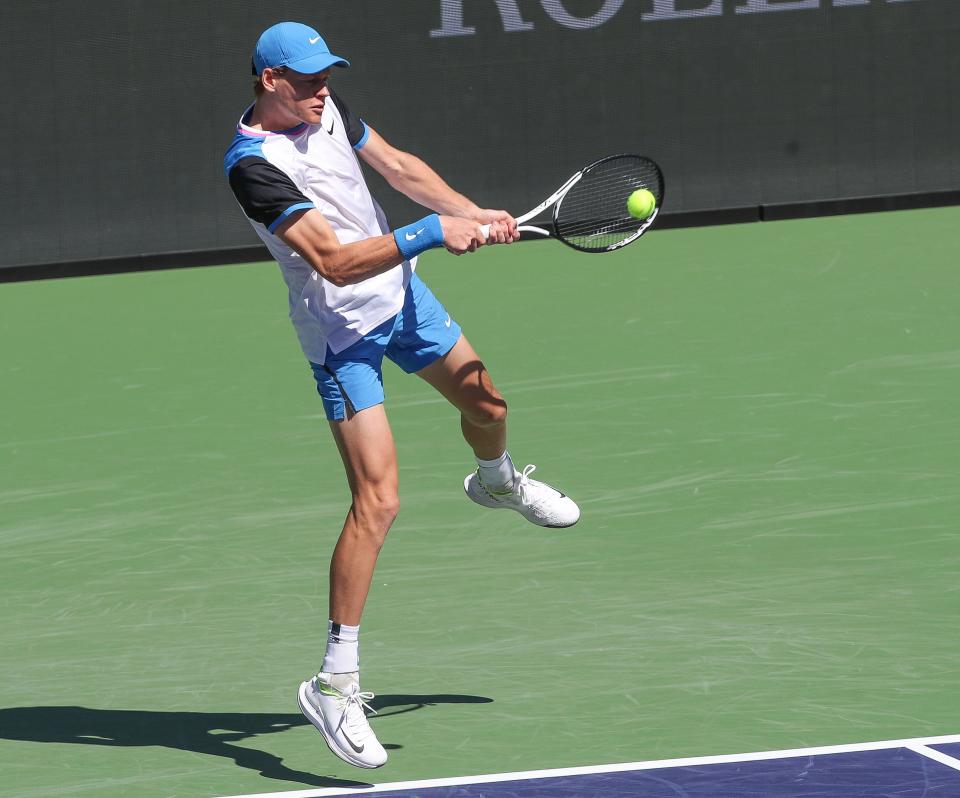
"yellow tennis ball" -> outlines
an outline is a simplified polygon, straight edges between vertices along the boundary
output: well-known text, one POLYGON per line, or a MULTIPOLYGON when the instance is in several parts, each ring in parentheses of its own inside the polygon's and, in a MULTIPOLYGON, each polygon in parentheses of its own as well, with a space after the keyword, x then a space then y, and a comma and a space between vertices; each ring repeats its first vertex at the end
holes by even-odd
POLYGON ((647 189, 638 189, 631 193, 627 201, 627 208, 628 212, 632 217, 640 219, 646 219, 651 215, 656 207, 656 199, 653 193, 647 189))

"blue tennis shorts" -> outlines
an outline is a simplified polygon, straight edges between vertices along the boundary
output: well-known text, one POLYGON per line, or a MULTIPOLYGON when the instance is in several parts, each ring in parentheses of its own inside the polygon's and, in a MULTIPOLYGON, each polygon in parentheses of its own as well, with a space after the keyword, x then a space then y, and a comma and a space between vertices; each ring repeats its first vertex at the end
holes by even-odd
POLYGON ((450 351, 460 338, 462 330, 415 272, 408 286, 401 312, 367 334, 358 342, 335 354, 328 348, 325 364, 311 364, 327 418, 332 421, 344 420, 348 406, 355 412, 384 402, 382 362, 385 355, 407 373, 419 371, 450 351))

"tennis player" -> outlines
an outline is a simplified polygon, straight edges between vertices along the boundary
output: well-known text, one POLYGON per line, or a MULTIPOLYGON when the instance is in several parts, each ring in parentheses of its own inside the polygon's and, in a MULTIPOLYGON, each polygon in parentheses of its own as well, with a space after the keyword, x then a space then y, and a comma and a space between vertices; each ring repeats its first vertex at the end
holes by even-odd
POLYGON ((398 512, 397 454, 385 411, 381 367, 384 356, 429 383, 460 411, 462 435, 475 454, 477 466, 463 481, 468 498, 485 507, 514 509, 535 525, 567 527, 579 520, 579 507, 562 492, 530 478, 533 465, 518 473, 506 449, 506 404, 459 326, 415 272, 418 254, 441 245, 458 256, 489 243, 510 244, 519 238, 515 220, 506 211, 483 209, 455 191, 419 158, 391 146, 355 113, 330 85, 332 67, 349 67, 348 61, 332 53, 318 32, 302 23, 282 22, 263 32, 254 48, 255 103, 245 111, 224 160, 229 183, 243 211, 280 266, 289 294, 290 317, 313 373, 353 498, 330 564, 328 641, 320 672, 299 687, 298 704, 337 756, 358 767, 381 767, 388 757, 369 725, 363 709, 374 694, 359 690, 358 628, 379 551, 398 512), (392 230, 365 183, 357 155, 396 189, 436 213, 392 230), (479 228, 489 223, 489 239, 479 228))

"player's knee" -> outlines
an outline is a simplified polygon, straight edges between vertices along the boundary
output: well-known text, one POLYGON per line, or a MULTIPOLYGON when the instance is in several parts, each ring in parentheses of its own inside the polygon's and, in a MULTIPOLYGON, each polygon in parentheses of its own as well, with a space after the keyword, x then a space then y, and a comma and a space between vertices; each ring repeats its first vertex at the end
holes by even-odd
POLYGON ((495 401, 485 402, 475 407, 468 416, 469 420, 476 426, 481 427, 491 427, 501 425, 505 423, 507 418, 507 404, 503 399, 498 397, 495 401))
POLYGON ((354 509, 358 516, 365 522, 363 526, 369 529, 374 530, 381 536, 385 536, 387 532, 399 513, 400 505, 399 497, 396 490, 388 488, 371 488, 360 491, 354 498, 354 509))

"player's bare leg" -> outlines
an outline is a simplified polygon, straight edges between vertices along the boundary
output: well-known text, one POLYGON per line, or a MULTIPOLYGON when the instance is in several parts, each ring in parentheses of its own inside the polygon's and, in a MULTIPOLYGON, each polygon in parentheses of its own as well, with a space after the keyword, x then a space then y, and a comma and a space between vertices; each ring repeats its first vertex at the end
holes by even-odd
POLYGON ((492 460, 503 454, 506 449, 507 431, 507 405, 493 383, 489 373, 467 339, 463 335, 448 353, 416 374, 434 387, 460 411, 463 436, 479 459, 492 460))
POLYGON ((397 459, 393 436, 382 404, 348 415, 346 420, 329 422, 344 465, 352 497, 352 502, 330 563, 330 618, 340 624, 359 625, 378 555, 388 532, 399 510, 397 459))
POLYGON ((360 767, 377 767, 385 763, 387 755, 366 720, 364 707, 374 694, 360 692, 357 641, 360 621, 379 553, 399 509, 396 451, 390 427, 382 404, 348 415, 345 420, 329 422, 341 456, 352 496, 352 502, 330 563, 330 625, 328 645, 322 671, 317 676, 301 685, 298 697, 301 709, 323 735, 332 751, 346 761, 360 767))
POLYGON ((463 436, 473 449, 478 463, 477 471, 468 475, 464 481, 464 488, 469 498, 485 507, 514 509, 534 524, 553 527, 571 526, 580 518, 579 508, 571 499, 551 486, 528 478, 535 466, 529 465, 517 473, 507 450, 507 405, 476 352, 465 337, 461 336, 453 348, 444 356, 420 371, 418 375, 434 387, 460 411, 463 436))

